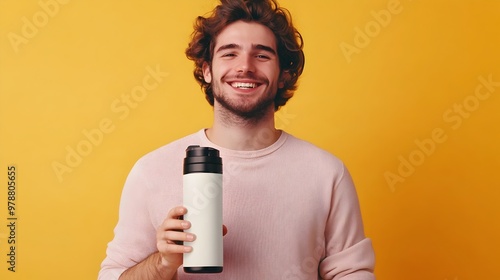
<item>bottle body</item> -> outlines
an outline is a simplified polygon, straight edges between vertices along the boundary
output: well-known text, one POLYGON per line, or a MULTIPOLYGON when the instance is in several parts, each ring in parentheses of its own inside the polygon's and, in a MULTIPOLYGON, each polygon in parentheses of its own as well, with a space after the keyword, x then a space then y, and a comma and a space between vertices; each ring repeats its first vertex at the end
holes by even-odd
POLYGON ((217 150, 211 148, 189 146, 184 164, 183 187, 183 202, 188 211, 183 218, 191 223, 191 228, 184 232, 190 232, 196 235, 196 239, 191 242, 184 242, 185 245, 192 246, 193 250, 183 255, 183 263, 184 271, 188 273, 217 273, 222 272, 223 266, 222 201, 222 163, 217 150))

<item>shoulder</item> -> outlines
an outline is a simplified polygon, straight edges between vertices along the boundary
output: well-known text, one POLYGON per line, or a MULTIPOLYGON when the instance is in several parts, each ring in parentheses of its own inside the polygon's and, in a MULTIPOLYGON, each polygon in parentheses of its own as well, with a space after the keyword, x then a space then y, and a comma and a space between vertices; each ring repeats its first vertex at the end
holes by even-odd
POLYGON ((285 144, 286 152, 296 160, 307 164, 316 168, 330 170, 337 170, 342 173, 344 169, 344 165, 341 159, 340 159, 329 151, 319 147, 312 143, 302 139, 296 137, 290 134, 287 134, 287 139, 285 144))
POLYGON ((182 161, 185 155, 186 148, 190 145, 199 145, 200 141, 199 132, 197 132, 176 140, 175 140, 156 149, 146 154, 139 159, 135 164, 135 168, 146 169, 150 172, 156 172, 159 167, 163 170, 177 166, 182 166, 182 161))
POLYGON ((325 150, 310 142, 299 138, 290 134, 287 134, 287 139, 286 144, 288 147, 288 149, 295 151, 295 155, 296 154, 309 159, 316 159, 329 162, 335 163, 341 163, 341 160, 329 151, 325 150))

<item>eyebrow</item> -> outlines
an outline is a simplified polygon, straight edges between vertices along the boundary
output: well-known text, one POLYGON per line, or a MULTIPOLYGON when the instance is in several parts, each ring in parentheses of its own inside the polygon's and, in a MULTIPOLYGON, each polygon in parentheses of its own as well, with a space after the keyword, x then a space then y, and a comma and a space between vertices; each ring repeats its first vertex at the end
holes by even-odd
POLYGON ((273 54, 274 55, 276 55, 276 51, 271 47, 264 45, 258 44, 254 46, 252 46, 256 49, 266 51, 273 54))
MULTIPOLYGON (((260 44, 252 44, 252 48, 254 49, 266 51, 274 55, 276 55, 277 54, 275 50, 272 47, 260 44)), ((217 50, 216 53, 226 50, 231 49, 242 49, 242 46, 237 44, 231 43, 233 44, 228 44, 220 46, 217 50)))

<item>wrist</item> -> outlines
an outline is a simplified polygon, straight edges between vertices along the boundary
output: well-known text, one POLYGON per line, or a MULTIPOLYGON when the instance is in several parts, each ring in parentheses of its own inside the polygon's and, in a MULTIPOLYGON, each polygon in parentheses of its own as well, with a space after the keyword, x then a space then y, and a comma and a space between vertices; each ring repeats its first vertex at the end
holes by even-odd
POLYGON ((178 266, 176 266, 170 262, 163 258, 159 252, 157 252, 156 255, 157 260, 156 261, 156 266, 157 272, 161 275, 171 275, 172 273, 176 273, 178 266))

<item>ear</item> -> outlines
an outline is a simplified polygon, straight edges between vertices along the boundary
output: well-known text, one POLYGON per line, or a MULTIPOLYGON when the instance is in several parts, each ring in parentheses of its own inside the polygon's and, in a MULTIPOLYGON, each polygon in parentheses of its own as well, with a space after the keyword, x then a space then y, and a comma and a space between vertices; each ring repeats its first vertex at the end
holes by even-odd
POLYGON ((204 62, 202 66, 203 76, 204 74, 204 79, 206 83, 211 83, 212 77, 211 73, 211 69, 210 65, 206 62, 204 62))
POLYGON ((278 88, 280 88, 280 89, 285 87, 285 83, 287 83, 291 78, 290 74, 288 70, 284 71, 282 71, 279 78, 278 84, 278 88))

